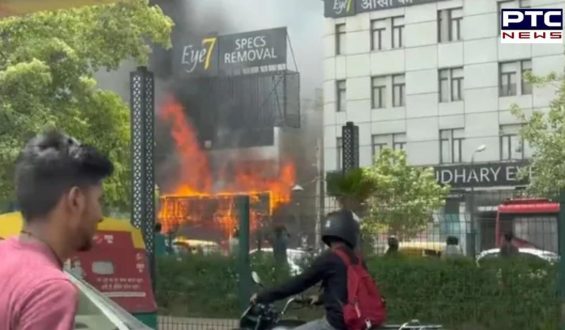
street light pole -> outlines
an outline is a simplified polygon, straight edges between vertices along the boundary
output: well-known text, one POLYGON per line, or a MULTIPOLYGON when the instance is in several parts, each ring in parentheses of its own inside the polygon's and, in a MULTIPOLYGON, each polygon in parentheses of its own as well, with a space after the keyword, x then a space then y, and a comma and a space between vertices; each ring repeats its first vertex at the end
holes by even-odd
MULTIPOLYGON (((470 221, 471 229, 471 234, 470 251, 475 258, 477 252, 476 249, 476 245, 477 237, 476 232, 477 232, 476 228, 475 217, 475 200, 474 183, 471 187, 471 192, 469 200, 470 221)), ((476 148, 473 152, 471 156, 471 161, 470 162, 472 167, 474 163, 474 158, 476 154, 482 152, 486 149, 486 145, 481 145, 476 148)))

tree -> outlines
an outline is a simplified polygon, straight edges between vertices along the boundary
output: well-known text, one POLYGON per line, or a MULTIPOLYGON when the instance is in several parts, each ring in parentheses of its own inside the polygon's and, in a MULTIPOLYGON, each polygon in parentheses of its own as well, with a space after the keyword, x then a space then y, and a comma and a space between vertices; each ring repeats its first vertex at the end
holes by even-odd
POLYGON ((523 178, 528 176, 530 172, 534 174, 529 177, 529 184, 526 192, 531 195, 552 198, 557 198, 560 189, 565 189, 565 80, 555 74, 551 74, 545 77, 538 77, 528 74, 525 78, 531 83, 537 85, 552 85, 556 87, 556 98, 549 104, 549 111, 534 111, 529 114, 515 105, 511 112, 525 124, 521 131, 521 136, 534 151, 529 164, 520 174, 523 178))
POLYGON ((397 236, 404 240, 414 236, 423 230, 431 217, 432 212, 443 206, 450 187, 438 185, 432 168, 415 167, 408 165, 405 152, 400 150, 384 149, 371 167, 366 169, 365 173, 369 180, 374 183, 373 192, 368 200, 369 215, 363 223, 363 228, 365 232, 375 235, 385 228, 389 233, 397 236))
POLYGON ((371 178, 367 176, 364 169, 358 168, 360 169, 353 169, 344 174, 342 173, 334 173, 328 174, 326 178, 327 184, 328 195, 332 196, 336 198, 341 208, 348 209, 353 211, 359 214, 363 213, 364 204, 374 191, 375 184, 371 180, 371 178))
POLYGON ((102 69, 115 70, 125 60, 133 59, 141 64, 147 63, 150 52, 150 42, 170 48, 170 35, 173 23, 158 7, 148 5, 148 0, 126 0, 115 4, 49 12, 42 12, 27 16, 8 18, 0 21, 0 199, 11 199, 13 195, 13 163, 24 142, 45 128, 54 127, 61 129, 85 143, 90 143, 107 153, 115 165, 115 174, 105 185, 107 203, 111 208, 124 210, 128 205, 130 198, 130 137, 128 105, 116 93, 99 89, 94 78, 94 73, 102 69))

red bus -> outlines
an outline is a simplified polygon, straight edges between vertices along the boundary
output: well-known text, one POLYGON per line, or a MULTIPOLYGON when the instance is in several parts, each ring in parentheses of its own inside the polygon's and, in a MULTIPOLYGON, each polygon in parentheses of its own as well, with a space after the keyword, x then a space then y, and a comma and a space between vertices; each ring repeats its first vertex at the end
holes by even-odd
POLYGON ((518 198, 505 201, 498 206, 496 218, 495 233, 496 247, 500 247, 505 233, 512 232, 515 237, 515 244, 520 247, 529 247, 558 253, 557 225, 560 207, 558 203, 547 199, 535 198, 518 198))

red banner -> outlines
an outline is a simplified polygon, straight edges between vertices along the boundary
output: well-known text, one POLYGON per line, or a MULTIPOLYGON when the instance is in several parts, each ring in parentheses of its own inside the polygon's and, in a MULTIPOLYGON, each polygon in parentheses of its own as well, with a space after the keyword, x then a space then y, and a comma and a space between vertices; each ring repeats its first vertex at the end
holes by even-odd
POLYGON ((146 253, 144 249, 136 249, 133 244, 131 233, 127 232, 98 232, 94 239, 95 245, 90 251, 79 253, 69 260, 70 271, 77 276, 81 277, 108 297, 112 299, 130 313, 148 313, 155 312, 157 308, 152 290, 146 253))

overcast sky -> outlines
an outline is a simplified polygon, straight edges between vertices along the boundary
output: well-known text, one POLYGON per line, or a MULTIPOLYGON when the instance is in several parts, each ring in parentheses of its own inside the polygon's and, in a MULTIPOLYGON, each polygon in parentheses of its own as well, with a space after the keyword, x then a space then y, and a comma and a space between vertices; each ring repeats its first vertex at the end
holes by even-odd
MULTIPOLYGON (((298 68, 301 73, 303 97, 312 97, 314 89, 322 87, 323 75, 323 38, 324 29, 323 2, 319 0, 190 0, 191 10, 198 11, 196 16, 186 13, 188 17, 198 20, 197 24, 201 29, 210 24, 210 19, 216 17, 223 20, 222 31, 214 31, 224 34, 243 32, 283 26, 287 26, 290 40, 293 48, 298 68)), ((289 68, 294 68, 292 58, 288 59, 289 68)), ((194 26, 194 21, 190 25, 194 26)))

